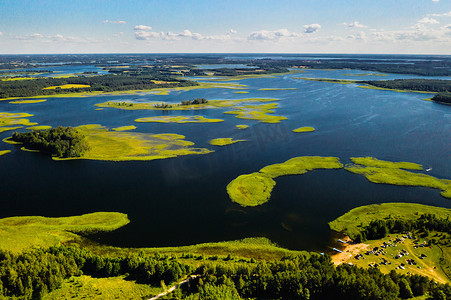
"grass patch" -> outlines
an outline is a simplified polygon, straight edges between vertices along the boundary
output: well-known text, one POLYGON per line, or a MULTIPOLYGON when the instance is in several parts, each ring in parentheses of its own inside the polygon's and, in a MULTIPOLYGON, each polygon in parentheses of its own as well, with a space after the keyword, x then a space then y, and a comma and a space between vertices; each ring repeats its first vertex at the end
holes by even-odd
POLYGON ((305 132, 311 132, 316 130, 312 127, 302 127, 298 128, 291 131, 298 133, 305 132))
POLYGON ((235 91, 232 93, 241 94, 246 94, 250 92, 246 91, 235 91))
POLYGON ((1 81, 17 81, 30 80, 37 79, 34 77, 12 77, 10 78, 2 78, 1 81))
POLYGON ((337 79, 323 78, 311 78, 302 77, 292 78, 294 79, 300 79, 310 81, 314 81, 332 83, 347 84, 351 84, 360 83, 360 81, 352 80, 337 79))
POLYGON ((1 150, 0 152, 0 156, 4 155, 11 152, 11 150, 1 150))
POLYGON ((48 247, 79 238, 78 234, 88 234, 103 231, 111 231, 126 225, 129 221, 126 214, 111 212, 98 212, 79 216, 56 218, 50 218, 33 216, 25 217, 13 217, 0 219, 0 249, 15 252, 19 252, 26 248, 35 247, 48 247))
POLYGON ((246 129, 250 126, 246 125, 236 125, 235 127, 242 130, 242 129, 246 129))
POLYGON ((90 85, 80 84, 65 84, 63 85, 56 86, 52 86, 44 88, 43 88, 44 90, 53 89, 58 89, 56 88, 63 89, 82 88, 87 88, 91 87, 90 85))
POLYGON ((183 155, 207 154, 213 151, 203 148, 193 148, 194 142, 186 141, 184 135, 172 134, 151 134, 128 132, 121 132, 111 131, 100 125, 92 124, 77 127, 85 137, 90 149, 83 153, 83 157, 66 158, 62 159, 53 157, 57 160, 78 159, 85 159, 111 161, 130 161, 135 160, 139 161, 161 159, 172 158, 183 155))
POLYGON ((232 114, 236 115, 236 118, 243 119, 252 120, 256 120, 260 122, 267 123, 280 123, 281 120, 286 120, 287 118, 283 116, 276 116, 268 114, 270 113, 274 113, 274 109, 278 107, 277 103, 266 103, 268 104, 252 105, 248 105, 236 106, 234 111, 228 111, 224 113, 228 114, 232 114))
POLYGON ((270 165, 263 168, 258 172, 239 176, 228 184, 227 191, 232 201, 244 206, 257 206, 269 201, 272 190, 276 183, 273 179, 286 175, 295 175, 302 174, 315 169, 338 169, 343 167, 338 158, 333 157, 306 156, 293 158, 283 163, 270 165))
POLYGON ((406 171, 403 169, 416 170, 422 170, 422 166, 418 164, 403 162, 397 163, 379 160, 369 157, 363 158, 350 158, 356 165, 350 165, 345 168, 347 170, 354 173, 363 175, 370 181, 374 183, 378 183, 398 185, 409 186, 418 186, 434 188, 442 191, 441 195, 447 198, 451 198, 451 180, 441 179, 425 174, 406 171))
POLYGON ((139 284, 134 281, 125 280, 125 276, 102 278, 94 278, 90 276, 82 275, 65 280, 60 288, 51 292, 43 297, 44 300, 75 299, 138 299, 149 298, 164 291, 163 288, 158 288, 145 284, 139 284))
POLYGON ((233 140, 233 138, 217 138, 209 141, 210 144, 216 146, 223 146, 233 144, 239 142, 243 142, 247 140, 233 140))
POLYGON ((113 108, 127 110, 164 110, 162 111, 172 110, 176 111, 181 110, 192 110, 209 109, 229 107, 233 107, 239 105, 243 103, 262 102, 270 102, 280 100, 275 98, 243 98, 245 99, 225 100, 210 100, 206 103, 201 104, 197 104, 183 105, 179 103, 157 102, 138 102, 140 103, 128 102, 109 101, 102 103, 96 104, 97 107, 108 108, 113 108))
POLYGON ((37 100, 21 100, 11 101, 8 103, 13 104, 29 104, 45 102, 48 100, 44 99, 39 99, 41 100, 35 99, 37 100))
POLYGON ((40 125, 36 126, 28 127, 25 129, 32 130, 47 130, 52 128, 52 126, 46 125, 40 125))
POLYGON ((135 130, 137 127, 133 125, 128 125, 130 126, 122 126, 114 128, 112 128, 112 130, 117 131, 128 131, 135 130))
POLYGON ((271 91, 286 90, 295 90, 298 88, 261 88, 257 90, 264 91, 271 91))
POLYGON ((3 129, 8 128, 8 129, 2 131, 11 130, 13 130, 20 127, 15 126, 13 125, 17 125, 30 126, 36 125, 39 123, 30 122, 30 119, 24 119, 30 117, 34 116, 32 114, 24 113, 14 113, 0 112, 0 131, 2 127, 3 129), (6 126, 10 126, 17 127, 12 129, 6 126))
POLYGON ((209 119, 202 116, 197 115, 195 116, 161 116, 151 117, 136 119, 135 122, 148 122, 169 123, 213 123, 222 122, 225 120, 219 119, 209 119))

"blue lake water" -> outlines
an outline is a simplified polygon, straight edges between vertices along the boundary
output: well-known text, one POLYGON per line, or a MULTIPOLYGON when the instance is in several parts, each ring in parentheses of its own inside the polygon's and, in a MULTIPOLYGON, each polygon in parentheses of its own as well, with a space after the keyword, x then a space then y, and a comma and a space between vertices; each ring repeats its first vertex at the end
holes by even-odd
MULTIPOLYGON (((114 232, 94 237, 101 242, 114 245, 140 247, 185 245, 258 236, 264 236, 286 248, 327 251, 337 237, 328 228, 327 223, 351 209, 361 205, 389 202, 412 202, 451 208, 451 199, 443 198, 438 190, 418 187, 405 187, 370 183, 364 177, 341 170, 316 170, 303 175, 279 177, 269 202, 259 207, 245 208, 231 202, 226 191, 227 184, 239 175, 254 172, 267 165, 282 162, 293 157, 310 155, 337 156, 344 163, 349 163, 349 157, 372 156, 383 160, 416 162, 432 169, 427 173, 433 176, 451 179, 451 107, 422 100, 431 94, 407 93, 359 88, 357 84, 346 85, 302 80, 297 77, 375 80, 421 77, 393 74, 386 76, 351 76, 342 74, 374 73, 354 70, 309 70, 304 73, 236 81, 247 86, 248 94, 235 94, 233 89, 205 89, 172 92, 164 96, 142 93, 136 95, 100 96, 81 98, 50 98, 44 103, 16 105, 0 100, 0 112, 27 112, 34 115, 31 120, 43 125, 75 126, 96 123, 112 128, 125 125, 136 125, 136 132, 183 134, 198 147, 214 149, 214 153, 198 156, 185 156, 172 159, 143 162, 108 162, 81 160, 69 161, 54 161, 44 155, 21 151, 18 147, 2 143, 0 150, 11 149, 12 153, 0 157, 1 217, 23 215, 66 216, 99 211, 117 211, 127 213, 131 220, 130 224, 114 232), (200 115, 210 118, 221 118, 226 122, 206 124, 170 124, 133 122, 138 118, 162 115, 161 111, 128 111, 109 108, 97 111, 94 104, 111 100, 152 101, 178 102, 199 97, 214 99, 238 99, 252 97, 278 98, 279 105, 274 114, 285 116, 289 119, 277 124, 266 124, 251 120, 240 120, 229 114, 224 114, 229 108, 192 111, 168 111, 167 115, 200 115), (223 147, 215 147, 208 144, 208 140, 220 137, 231 137, 248 141, 223 147), (312 126, 317 130, 310 133, 293 133, 291 130, 302 126, 312 126), (293 90, 261 91, 260 88, 297 88, 293 90), (236 124, 248 124, 249 128, 245 130, 235 129, 236 124)), ((0 139, 10 136, 11 132, 2 132, 0 139)))

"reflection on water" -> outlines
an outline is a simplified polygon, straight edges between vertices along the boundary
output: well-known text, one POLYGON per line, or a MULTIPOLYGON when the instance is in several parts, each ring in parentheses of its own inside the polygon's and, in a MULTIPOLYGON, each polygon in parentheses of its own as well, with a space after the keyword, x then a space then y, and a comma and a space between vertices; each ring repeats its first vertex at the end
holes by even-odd
MULTIPOLYGON (((118 231, 94 237, 102 242, 123 246, 170 246, 236 239, 254 236, 264 236, 283 246, 293 249, 325 250, 336 237, 328 228, 327 223, 355 206, 386 202, 413 202, 447 207, 451 207, 451 201, 440 196, 439 192, 433 189, 379 185, 368 182, 365 178, 342 170, 316 170, 303 175, 279 177, 270 201, 261 207, 243 208, 231 202, 226 192, 226 185, 239 175, 254 172, 267 165, 285 161, 293 157, 309 155, 338 156, 344 164, 353 156, 373 156, 384 160, 417 162, 431 169, 428 174, 441 178, 451 178, 451 162, 449 155, 451 136, 451 107, 420 100, 428 94, 408 93, 362 89, 356 86, 299 80, 294 77, 306 77, 351 78, 341 74, 361 71, 330 71, 310 70, 300 75, 286 75, 275 78, 256 78, 239 81, 248 86, 246 97, 273 97, 281 99, 275 113, 289 118, 279 124, 265 124, 250 120, 241 120, 223 113, 228 108, 197 111, 180 111, 167 113, 187 116, 200 114, 208 118, 224 118, 222 123, 192 124, 134 123, 135 119, 161 115, 160 111, 129 111, 113 109, 96 110, 94 104, 112 100, 160 101, 178 102, 182 100, 203 97, 210 99, 238 99, 243 97, 226 89, 205 89, 173 92, 165 96, 147 94, 63 99, 49 98, 47 102, 19 106, 0 101, 0 111, 32 113, 31 121, 53 126, 64 125, 100 124, 111 128, 126 125, 136 125, 136 132, 183 134, 198 147, 206 147, 216 151, 211 154, 148 162, 54 161, 44 155, 21 151, 12 145, 2 144, 1 150, 12 149, 12 153, 0 157, 0 178, 1 194, 0 199, 1 217, 23 215, 65 216, 97 211, 117 211, 129 214, 131 223, 118 231), (248 141, 220 148, 208 145, 209 139, 229 137, 248 141), (317 131, 307 134, 294 133, 290 130, 303 126, 313 126, 317 131), (262 91, 257 89, 268 88, 297 88, 293 90, 262 91), (235 129, 240 124, 250 125, 244 130, 235 129)), ((389 74, 385 79, 402 78, 407 76, 389 74)), ((0 139, 10 136, 10 132, 2 132, 0 139)))

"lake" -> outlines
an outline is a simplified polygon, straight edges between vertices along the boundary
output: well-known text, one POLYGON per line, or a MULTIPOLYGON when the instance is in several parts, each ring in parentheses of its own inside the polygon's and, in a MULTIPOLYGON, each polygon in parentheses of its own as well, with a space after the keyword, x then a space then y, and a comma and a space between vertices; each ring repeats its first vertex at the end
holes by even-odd
MULTIPOLYGON (((427 174, 440 178, 451 179, 451 107, 421 100, 433 94, 407 93, 359 88, 357 84, 346 85, 302 80, 298 77, 368 80, 381 80, 422 77, 402 74, 367 75, 377 73, 354 70, 307 70, 303 73, 278 76, 274 78, 255 78, 235 81, 247 85, 248 94, 238 94, 232 89, 202 89, 187 91, 175 91, 163 96, 146 93, 132 95, 98 96, 82 98, 49 98, 43 103, 16 105, 0 100, 0 112, 26 112, 35 115, 29 119, 42 125, 73 126, 96 123, 110 128, 125 125, 137 125, 136 132, 182 134, 197 146, 216 150, 211 154, 141 162, 109 162, 82 160, 54 161, 45 155, 21 151, 19 147, 2 143, 0 150, 11 149, 12 153, 0 157, 1 217, 21 215, 67 216, 98 211, 116 211, 128 214, 132 223, 114 232, 93 237, 100 242, 117 246, 140 247, 173 246, 238 239, 249 237, 267 237, 283 247, 324 252, 333 247, 337 236, 329 230, 327 223, 356 206, 388 202, 411 202, 451 208, 451 200, 441 196, 438 190, 416 187, 405 187, 370 183, 365 177, 342 170, 318 170, 302 175, 279 177, 269 202, 258 207, 244 208, 231 202, 226 191, 227 184, 239 175, 255 172, 267 165, 282 162, 297 156, 338 156, 343 164, 350 163, 349 157, 372 156, 382 160, 415 162, 431 169, 427 174), (198 98, 215 99, 240 99, 249 97, 278 98, 279 105, 274 114, 289 118, 278 124, 266 124, 251 120, 240 120, 229 114, 223 114, 231 108, 190 111, 169 111, 168 115, 201 115, 205 117, 225 119, 223 123, 187 124, 137 123, 134 119, 162 115, 162 111, 104 109, 97 111, 94 104, 112 100, 163 101, 178 103, 182 100, 198 98), (231 137, 248 141, 223 147, 210 146, 208 140, 220 137, 231 137), (292 129, 312 125, 316 130, 310 133, 293 133, 292 129), (262 88, 296 88, 292 90, 258 90, 262 88), (237 124, 246 124, 250 127, 245 130, 235 129, 237 124)), ((10 136, 12 132, 2 132, 0 139, 10 136)), ((70 73, 69 66, 64 66, 64 72, 70 73)), ((82 71, 78 65, 76 72, 82 71)))

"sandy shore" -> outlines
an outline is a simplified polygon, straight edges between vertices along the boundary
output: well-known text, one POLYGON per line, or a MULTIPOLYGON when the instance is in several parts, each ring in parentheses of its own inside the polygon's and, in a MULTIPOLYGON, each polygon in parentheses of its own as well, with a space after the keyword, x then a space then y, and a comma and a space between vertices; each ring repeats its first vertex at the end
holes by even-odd
POLYGON ((346 262, 349 258, 351 258, 359 253, 360 251, 368 249, 369 245, 368 244, 360 243, 356 243, 352 242, 349 237, 347 237, 343 239, 346 243, 344 249, 342 249, 343 253, 337 253, 331 256, 332 261, 335 265, 339 265, 346 262))

